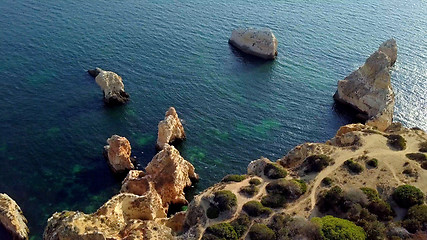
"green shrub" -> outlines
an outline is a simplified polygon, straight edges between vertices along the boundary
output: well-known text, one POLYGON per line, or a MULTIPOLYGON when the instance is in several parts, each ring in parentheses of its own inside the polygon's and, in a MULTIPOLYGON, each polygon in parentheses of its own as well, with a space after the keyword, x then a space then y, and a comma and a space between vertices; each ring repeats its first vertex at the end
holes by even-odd
POLYGON ((308 167, 306 171, 307 172, 319 172, 328 166, 332 161, 333 160, 329 157, 325 155, 313 155, 308 157, 304 160, 308 163, 308 167))
POLYGON ((344 219, 336 218, 332 216, 326 216, 322 218, 315 217, 311 220, 316 223, 320 226, 321 230, 322 238, 329 240, 366 240, 366 234, 364 230, 360 227, 356 225, 352 222, 344 219))
POLYGON ((413 206, 409 209, 404 221, 402 222, 402 226, 406 228, 409 232, 414 233, 418 231, 423 231, 427 230, 427 205, 416 205, 414 206, 413 206))
POLYGON ((268 227, 264 224, 253 224, 249 231, 249 235, 251 240, 275 240, 276 237, 274 231, 268 227))
POLYGON ((393 135, 395 134, 387 136, 388 140, 388 144, 393 148, 397 150, 402 150, 406 149, 406 140, 400 135, 393 135))
POLYGON ((214 203, 215 201, 220 212, 230 210, 234 207, 237 206, 237 197, 231 191, 225 190, 221 190, 223 191, 219 191, 214 194, 214 203))
POLYGON ((404 155, 408 158, 412 160, 417 161, 421 163, 427 161, 427 155, 422 153, 407 153, 409 154, 404 155))
POLYGON ((322 184, 324 184, 326 186, 330 186, 333 182, 333 181, 330 177, 326 177, 322 179, 322 184))
POLYGON ((251 178, 249 182, 252 186, 253 185, 257 186, 261 184, 261 181, 257 178, 252 178, 252 180, 251 178))
POLYGON ((357 174, 362 172, 363 170, 363 166, 360 164, 356 162, 352 159, 351 159, 344 161, 344 165, 348 167, 347 168, 352 172, 355 173, 357 173, 357 174))
POLYGON ((218 208, 214 206, 211 206, 207 209, 206 214, 209 219, 214 219, 218 217, 220 212, 218 208))
POLYGON ((304 184, 300 182, 292 180, 293 181, 288 181, 288 180, 281 178, 283 179, 278 179, 271 182, 266 186, 266 189, 269 194, 279 194, 283 196, 288 199, 296 199, 302 195, 304 190, 306 191, 306 185, 304 189, 304 184))
POLYGON ((276 179, 283 178, 287 176, 287 171, 280 165, 276 163, 269 163, 265 166, 264 171, 264 175, 271 179, 276 179))
POLYGON ((363 187, 359 189, 362 190, 365 195, 367 196, 370 201, 375 201, 380 199, 379 195, 377 191, 377 190, 370 188, 366 187, 363 187))
POLYGON ((249 216, 253 217, 257 217, 263 215, 267 216, 271 214, 272 212, 273 211, 269 208, 263 206, 260 202, 256 201, 249 201, 243 205, 242 210, 246 212, 249 216))
POLYGON ((421 204, 424 202, 424 193, 419 189, 414 186, 408 185, 402 185, 395 189, 395 190, 392 195, 394 201, 401 207, 408 208, 414 205, 421 204))
POLYGON ((325 212, 330 210, 331 209, 340 205, 341 205, 343 197, 343 193, 342 189, 338 186, 334 186, 325 193, 320 196, 318 206, 319 204, 319 209, 321 212, 325 212))
POLYGON ((301 189, 302 194, 306 193, 307 189, 307 184, 305 183, 306 182, 300 179, 294 179, 291 181, 293 181, 299 185, 300 187, 300 191, 301 189))
POLYGON ((251 223, 251 221, 248 215, 241 213, 238 218, 237 218, 230 222, 231 225, 234 229, 237 234, 238 238, 239 238, 244 235, 244 233, 248 230, 251 223))
POLYGON ((371 159, 367 161, 367 165, 374 168, 378 167, 378 160, 374 158, 372 159, 371 159))
POLYGON ((245 175, 229 175, 225 176, 222 180, 222 182, 240 182, 246 179, 248 177, 245 175))
POLYGON ((267 207, 274 208, 282 208, 284 207, 286 202, 286 198, 283 196, 279 194, 268 194, 262 198, 261 201, 262 205, 267 207))
POLYGON ((425 142, 423 142, 419 144, 419 151, 422 152, 427 152, 427 141, 425 142))
POLYGON ((248 185, 250 186, 245 186, 241 187, 239 191, 240 193, 248 196, 251 197, 255 195, 259 192, 259 188, 257 186, 253 185, 248 185))
POLYGON ((229 223, 219 223, 208 227, 202 239, 204 240, 211 239, 215 239, 208 235, 212 235, 214 236, 218 238, 216 239, 224 239, 237 240, 238 236, 235 230, 231 224, 229 223))
POLYGON ((289 215, 285 213, 278 213, 272 216, 268 225, 268 227, 275 231, 277 233, 281 230, 285 228, 287 228, 288 223, 291 221, 292 221, 292 217, 289 215))
POLYGON ((371 222, 367 222, 361 227, 365 230, 367 237, 366 239, 371 240, 381 240, 385 239, 387 230, 385 226, 382 222, 377 221, 373 221, 371 222))
POLYGON ((381 199, 380 199, 370 202, 370 204, 368 206, 368 210, 372 213, 378 216, 378 220, 379 219, 382 221, 388 221, 392 220, 395 215, 395 213, 391 207, 390 204, 381 199))

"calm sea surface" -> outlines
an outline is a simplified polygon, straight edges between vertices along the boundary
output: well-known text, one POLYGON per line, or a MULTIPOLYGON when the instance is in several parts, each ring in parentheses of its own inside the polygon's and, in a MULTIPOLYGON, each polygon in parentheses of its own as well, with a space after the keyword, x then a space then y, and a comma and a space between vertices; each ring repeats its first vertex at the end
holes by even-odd
POLYGON ((158 124, 169 106, 175 106, 184 123, 188 139, 178 147, 183 157, 194 164, 202 179, 194 191, 199 191, 218 181, 227 173, 244 173, 248 163, 262 155, 275 161, 296 145, 308 141, 324 141, 332 137, 340 126, 350 122, 350 118, 334 110, 332 95, 336 89, 336 83, 358 67, 385 40, 394 37, 399 45, 398 61, 392 72, 392 80, 396 96, 395 119, 410 127, 427 128, 427 4, 426 0, 356 1, 333 0, 309 1, 245 1, 207 0, 167 1, 123 0, 119 1, 95 0, 88 1, 76 0, 0 0, 0 191, 8 194, 18 202, 29 221, 32 239, 40 239, 48 217, 55 212, 67 209, 92 212, 119 191, 122 178, 113 176, 101 153, 106 139, 115 133, 127 137, 132 145, 132 155, 136 156, 139 169, 144 168, 154 155, 158 124), (265 62, 244 56, 227 44, 232 29, 243 26, 268 27, 273 30, 279 42, 277 61, 265 62), (126 91, 132 96, 128 105, 116 108, 106 108, 103 103, 101 90, 85 70, 96 67, 114 71, 123 77, 126 91))

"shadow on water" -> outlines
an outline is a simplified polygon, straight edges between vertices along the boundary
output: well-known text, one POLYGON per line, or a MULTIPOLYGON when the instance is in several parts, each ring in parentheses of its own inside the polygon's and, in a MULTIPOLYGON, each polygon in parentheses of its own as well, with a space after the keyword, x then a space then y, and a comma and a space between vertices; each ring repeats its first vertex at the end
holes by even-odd
POLYGON ((332 104, 332 108, 334 111, 338 116, 340 118, 345 122, 354 123, 363 123, 366 121, 357 116, 360 115, 360 112, 348 105, 340 103, 335 101, 333 105, 332 104))
POLYGON ((229 44, 229 47, 232 53, 239 59, 243 62, 243 63, 248 64, 252 67, 257 67, 266 64, 270 64, 271 66, 274 61, 275 60, 267 60, 245 53, 241 51, 235 47, 233 45, 229 44))
POLYGON ((12 240, 13 238, 9 231, 2 225, 0 223, 0 239, 3 240, 12 240))

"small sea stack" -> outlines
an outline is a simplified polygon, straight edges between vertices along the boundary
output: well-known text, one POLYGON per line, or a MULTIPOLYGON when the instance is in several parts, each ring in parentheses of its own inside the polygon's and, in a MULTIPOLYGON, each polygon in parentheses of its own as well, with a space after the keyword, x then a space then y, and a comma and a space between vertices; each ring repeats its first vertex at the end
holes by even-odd
POLYGON ((391 83, 390 69, 396 61, 397 57, 397 45, 395 39, 390 39, 383 43, 376 52, 375 52, 366 60, 365 64, 342 80, 338 81, 338 88, 333 98, 339 103, 342 103, 355 109, 359 112, 358 117, 368 125, 376 127, 380 130, 385 130, 392 123, 394 108, 394 95, 391 83))
POLYGON ((107 159, 112 170, 117 173, 122 172, 128 170, 134 169, 134 166, 130 159, 131 153, 131 146, 129 141, 125 137, 114 135, 107 139, 108 145, 104 146, 104 154, 107 159))
POLYGON ((8 230, 12 237, 17 240, 28 240, 29 230, 27 226, 27 221, 21 209, 15 201, 6 194, 0 194, 0 224, 7 230, 8 230))
POLYGON ((99 68, 97 68, 92 70, 88 70, 88 72, 91 76, 95 78, 96 83, 100 86, 104 94, 104 100, 105 104, 112 106, 116 105, 120 105, 124 104, 129 101, 129 95, 124 89, 124 85, 121 77, 117 74, 113 72, 109 71, 105 71, 99 68))
POLYGON ((275 58, 277 55, 277 48, 278 42, 271 29, 265 28, 261 29, 247 28, 240 28, 232 31, 232 34, 229 40, 229 43, 241 51, 245 53, 259 57, 268 60, 276 59, 275 58))
POLYGON ((186 138, 186 137, 183 126, 174 107, 170 107, 166 113, 165 112, 165 116, 164 120, 160 121, 158 125, 158 135, 156 147, 159 150, 163 149, 166 143, 167 144, 171 144, 176 141, 183 140, 186 138))

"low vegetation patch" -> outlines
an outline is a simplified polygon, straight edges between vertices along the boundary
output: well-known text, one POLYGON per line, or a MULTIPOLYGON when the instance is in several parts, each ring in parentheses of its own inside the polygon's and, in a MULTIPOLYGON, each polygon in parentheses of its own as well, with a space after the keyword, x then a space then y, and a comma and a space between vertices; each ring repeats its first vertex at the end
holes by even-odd
POLYGON ((377 168, 378 166, 378 160, 375 158, 373 158, 371 159, 366 162, 367 165, 373 168, 377 168))
POLYGON ((280 165, 276 163, 269 163, 265 166, 264 171, 264 175, 271 179, 276 179, 283 178, 287 176, 287 171, 280 165))
POLYGON ((274 208, 281 208, 285 207, 286 199, 285 197, 279 194, 268 194, 262 198, 261 201, 262 205, 267 207, 274 208))
POLYGON ((278 194, 283 196, 287 199, 293 200, 296 199, 302 195, 307 190, 307 186, 306 185, 303 181, 297 180, 293 180, 289 181, 285 179, 281 178, 283 179, 278 179, 273 181, 266 186, 266 189, 269 194, 278 194))
POLYGON ((389 147, 390 146, 396 150, 405 150, 406 148, 406 141, 401 135, 397 135, 394 134, 387 136, 388 140, 389 147))
POLYGON ((402 185, 395 189, 395 190, 392 195, 393 199, 400 207, 407 208, 411 207, 415 205, 422 204, 424 201, 424 194, 421 190, 414 186, 408 185, 402 185))
POLYGON ((326 192, 323 192, 320 196, 318 202, 319 210, 324 213, 340 205, 343 197, 343 193, 342 189, 338 186, 334 186, 326 192))
POLYGON ((407 153, 409 154, 404 155, 408 158, 415 161, 422 163, 426 161, 427 161, 427 155, 423 153, 407 153))
POLYGON ((250 201, 246 203, 245 203, 242 208, 249 216, 253 217, 257 217, 262 215, 266 216, 270 215, 273 211, 269 208, 268 207, 264 207, 260 202, 256 201, 250 201))
POLYGON ((252 178, 252 180, 251 178, 249 182, 252 186, 253 185, 257 186, 261 184, 261 181, 257 178, 252 178))
POLYGON ((312 155, 308 157, 304 160, 307 162, 308 166, 306 170, 306 172, 319 172, 321 171, 332 163, 333 160, 329 157, 325 155, 312 155))
POLYGON ((409 209, 404 221, 402 222, 402 226, 406 228, 409 232, 414 233, 418 231, 426 231, 427 229, 427 205, 416 205, 414 206, 413 206, 409 209))
POLYGON ((323 239, 332 240, 366 240, 366 234, 363 228, 358 226, 354 223, 350 221, 344 219, 336 218, 332 216, 326 216, 322 218, 315 217, 311 220, 316 223, 320 226, 321 230, 321 234, 323 239))
POLYGON ((247 177, 247 175, 229 175, 225 176, 222 180, 222 182, 240 182, 246 179, 247 177))
POLYGON ((273 230, 268 227, 264 224, 253 224, 249 231, 249 235, 251 240, 275 240, 276 238, 276 236, 273 230))
POLYGON ((419 144, 419 151, 422 152, 427 152, 427 141, 425 142, 423 142, 419 144))
POLYGON ((240 188, 239 193, 240 193, 249 197, 253 197, 255 195, 259 192, 259 188, 255 185, 250 185, 248 186, 244 186, 240 188))
POLYGON ((214 206, 211 206, 207 209, 206 214, 209 219, 214 219, 218 217, 220 212, 218 208, 214 206))
POLYGON ((229 223, 219 223, 208 227, 205 232, 202 239, 204 240, 223 239, 237 240, 238 239, 238 235, 235 230, 233 226, 229 223))
POLYGON ((233 207, 237 206, 237 197, 231 191, 225 190, 221 190, 223 191, 219 191, 214 194, 214 201, 217 205, 218 208, 220 212, 231 210, 233 207))
POLYGON ((351 172, 359 174, 360 173, 363 171, 363 166, 360 164, 356 162, 352 159, 351 159, 344 161, 344 164, 351 172))
POLYGON ((326 186, 330 186, 333 182, 333 181, 330 177, 326 177, 322 179, 322 184, 324 184, 326 186))
POLYGON ((234 229, 239 239, 246 233, 249 228, 251 221, 247 214, 241 213, 238 218, 234 219, 230 224, 234 229))
POLYGON ((377 190, 371 188, 365 187, 361 188, 360 188, 370 201, 376 201, 380 199, 379 195, 377 191, 377 190))

